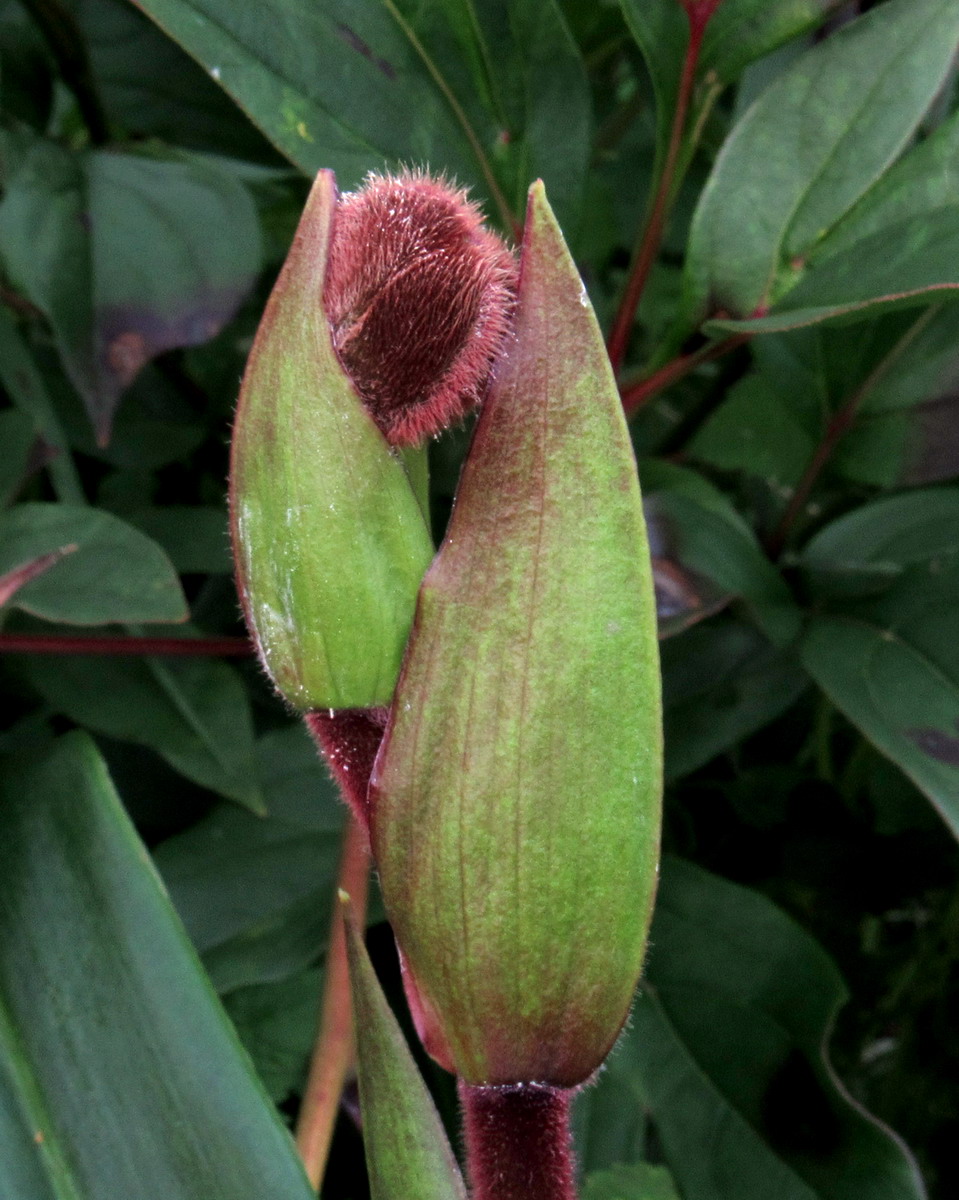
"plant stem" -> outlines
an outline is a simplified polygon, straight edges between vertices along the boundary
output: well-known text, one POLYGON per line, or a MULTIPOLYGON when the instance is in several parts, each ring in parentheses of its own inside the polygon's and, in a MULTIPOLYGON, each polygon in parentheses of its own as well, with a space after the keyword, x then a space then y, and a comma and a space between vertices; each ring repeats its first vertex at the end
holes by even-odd
POLYGON ((861 384, 833 415, 802 476, 777 527, 767 540, 766 549, 771 557, 778 557, 784 548, 792 530, 823 470, 832 457, 842 439, 852 426, 865 399, 918 334, 940 310, 940 306, 934 306, 925 310, 894 344, 861 384))
MULTIPOLYGON (((318 1191, 324 1175, 341 1096, 354 1056, 352 1008, 346 950, 345 926, 339 901, 334 893, 320 1022, 296 1130, 296 1143, 312 1186, 318 1191)), ((368 838, 352 812, 349 817, 341 853, 337 888, 349 894, 353 914, 359 928, 364 926, 369 882, 368 838)))
POLYGON ((210 637, 202 638, 137 636, 109 634, 103 635, 37 634, 0 633, 0 653, 34 653, 80 655, 247 657, 255 653, 249 639, 241 637, 210 637))
POLYGON ((509 1086, 477 1086, 460 1082, 459 1091, 463 1112, 468 1171, 472 1187, 471 1200, 576 1200, 575 1171, 569 1122, 572 1091, 532 1083, 509 1086))
POLYGON ((663 389, 687 375, 699 366, 724 356, 749 341, 749 335, 739 334, 720 342, 711 343, 690 354, 680 356, 667 363, 653 374, 632 384, 628 384, 621 389, 621 396, 626 418, 631 417, 663 389))
POLYGON ((695 9, 687 8, 690 32, 682 68, 668 144, 658 183, 635 250, 627 284, 608 342, 608 351, 614 372, 618 373, 623 361, 637 310, 651 269, 659 251, 673 188, 675 172, 696 76, 696 70, 708 16, 704 20, 695 9))

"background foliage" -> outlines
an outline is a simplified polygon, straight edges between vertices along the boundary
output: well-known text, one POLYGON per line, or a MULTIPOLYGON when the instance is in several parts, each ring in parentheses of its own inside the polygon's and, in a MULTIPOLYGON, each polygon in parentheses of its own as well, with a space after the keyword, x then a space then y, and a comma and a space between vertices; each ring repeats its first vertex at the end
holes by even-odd
MULTIPOLYGON (((314 170, 332 166, 345 190, 384 165, 426 164, 468 183, 495 223, 511 233, 530 179, 542 175, 601 318, 611 326, 649 194, 666 156, 688 36, 676 0, 382 0, 146 1, 4 0, 0 5, 0 386, 0 1106, 0 1194, 24 1200, 308 1196, 283 1126, 295 1118, 314 1029, 342 813, 312 749, 243 650, 227 540, 224 501, 230 419, 246 352, 314 170), (119 653, 141 636, 197 640, 197 656, 119 653), (86 636, 108 638, 111 654, 67 655, 86 636)), ((588 1200, 904 1200, 959 1191, 950 1133, 956 1125, 959 767, 959 132, 954 66, 959 24, 955 0, 725 0, 706 31, 664 246, 646 288, 623 377, 643 401, 632 426, 656 558, 666 703, 667 853, 646 978, 622 1044, 577 1107, 577 1139, 588 1200), (669 388, 644 390, 643 379, 692 355, 669 388)), ((359 1137, 343 1116, 324 1196, 362 1198, 366 1186, 359 1137)), ((441 532, 469 431, 455 430, 432 448, 434 519, 441 532)), ((391 941, 374 908, 369 945, 393 996, 399 994, 391 941)), ((445 1118, 453 1119, 449 1082, 424 1062, 445 1118)))

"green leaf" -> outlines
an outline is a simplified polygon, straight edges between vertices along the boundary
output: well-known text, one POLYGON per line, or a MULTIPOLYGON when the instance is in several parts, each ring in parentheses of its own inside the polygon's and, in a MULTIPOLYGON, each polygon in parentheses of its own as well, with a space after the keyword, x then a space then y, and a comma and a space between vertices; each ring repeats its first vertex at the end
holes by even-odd
POLYGON ((280 1105, 294 1094, 301 1094, 306 1078, 310 1055, 316 1036, 323 975, 320 969, 309 969, 279 981, 248 985, 230 992, 223 1000, 224 1006, 256 1068, 260 1079, 274 1103, 280 1105))
POLYGON ((402 1032, 384 996, 356 927, 348 921, 347 943, 357 1045, 358 1072, 365 1147, 372 1200, 466 1200, 466 1189, 435 1106, 414 1062, 402 1032))
POLYGON ((758 625, 774 644, 785 645, 799 632, 799 614, 787 587, 779 573, 762 551, 754 534, 727 500, 716 491, 709 505, 677 488, 655 489, 650 494, 655 497, 657 517, 668 524, 674 554, 681 566, 711 580, 728 596, 743 600, 758 625))
MULTIPOLYGON (((777 300, 790 288, 809 254, 894 161, 908 142, 951 67, 959 34, 959 11, 951 0, 891 0, 866 14, 809 51, 771 85, 740 120, 727 141, 703 193, 691 230, 687 267, 685 310, 690 324, 719 309, 741 318, 777 300)), ((880 279, 883 269, 862 252, 858 263, 880 279)), ((825 308, 828 304, 822 296, 805 307, 825 308)), ((904 284, 883 290, 900 292, 910 285, 904 284)))
POLYGON ((156 1200, 307 1200, 312 1195, 288 1137, 257 1082, 124 812, 92 743, 82 734, 71 734, 37 755, 6 760, 0 784, 5 833, 0 846, 0 912, 5 932, 0 951, 0 1123, 0 1194, 25 1200, 116 1200, 120 1196, 156 1200))
POLYGON ((782 393, 759 374, 751 374, 729 389, 724 401, 699 429, 688 444, 689 456, 726 471, 740 471, 761 477, 773 493, 782 494, 783 490, 795 486, 811 458, 815 448, 815 441, 800 416, 792 410, 782 393))
POLYGON ((935 562, 937 570, 959 552, 959 489, 936 489, 916 491, 862 505, 828 524, 811 539, 802 552, 800 563, 818 593, 846 597, 880 592, 900 580, 910 568, 935 562))
POLYGON ((683 777, 782 715, 795 701, 809 683, 793 650, 775 647, 752 626, 723 615, 698 626, 664 644, 661 649, 664 689, 665 774, 668 781, 683 777))
POLYGON ((473 186, 487 202, 498 185, 515 202, 538 171, 561 198, 564 221, 576 219, 588 161, 589 96, 582 64, 555 0, 499 0, 481 5, 465 0, 441 6, 410 4, 403 0, 358 6, 350 0, 277 0, 268 8, 241 10, 229 0, 139 0, 139 6, 210 71, 279 149, 309 176, 324 168, 333 170, 345 188, 354 188, 369 169, 424 162, 473 186))
POLYGON ((186 620, 189 614, 177 574, 166 555, 155 542, 116 517, 102 511, 57 504, 29 503, 16 506, 0 517, 0 575, 49 554, 63 555, 50 569, 18 589, 11 603, 43 619, 81 625, 95 625, 125 622, 176 622, 186 620))
POLYGON ((955 834, 959 835, 959 631, 959 548, 956 537, 957 491, 916 493, 875 503, 826 529, 811 545, 806 564, 815 569, 818 581, 831 568, 830 591, 836 593, 837 554, 848 554, 850 544, 858 540, 863 548, 839 577, 841 594, 852 592, 854 598, 813 619, 802 645, 803 664, 830 699, 879 751, 892 760, 932 802, 955 834))
POLYGON ((162 351, 208 341, 232 315, 255 279, 260 263, 260 229, 253 201, 232 175, 210 162, 184 155, 163 158, 100 149, 73 155, 52 142, 5 135, 6 187, 0 210, 0 249, 13 279, 51 320, 66 370, 82 396, 101 445, 108 440, 113 413, 122 393, 146 362, 162 351))
POLYGON ((658 850, 661 739, 654 597, 636 469, 617 392, 596 319, 540 185, 533 185, 527 217, 513 345, 480 415, 445 541, 426 577, 375 781, 372 840, 387 910, 415 985, 437 1016, 460 1074, 470 1082, 502 1083, 529 1080, 571 1086, 593 1072, 618 1032, 639 973, 658 850))
POLYGON ((760 334, 788 330, 819 323, 848 324, 878 313, 959 299, 959 199, 953 205, 904 220, 859 241, 854 246, 822 261, 813 258, 799 281, 767 315, 748 320, 719 320, 707 322, 704 330, 711 335, 735 333, 760 334))
POLYGON ((129 741, 152 748, 177 770, 197 782, 256 811, 262 811, 262 797, 254 772, 252 725, 248 696, 236 672, 224 663, 209 659, 154 660, 97 656, 85 658, 38 655, 22 659, 21 669, 52 708, 86 727, 122 741, 129 741))
POLYGON ((163 842, 155 851, 155 860, 176 907, 218 991, 224 994, 242 986, 280 981, 314 963, 325 947, 334 895, 344 809, 309 737, 298 724, 264 736, 256 744, 255 776, 266 803, 267 815, 259 817, 222 803, 185 832, 163 842))
POLYGON ((646 979, 629 1028, 596 1086, 598 1092, 609 1086, 652 1115, 665 1161, 682 1194, 705 1200, 841 1200, 920 1200, 925 1194, 915 1166, 900 1142, 847 1095, 829 1064, 825 1042, 847 993, 833 963, 809 936, 763 897, 679 860, 666 859, 657 903, 646 979))
POLYGON ((591 1174, 587 1177, 583 1193, 583 1200, 681 1200, 667 1168, 646 1163, 637 1163, 630 1165, 619 1165, 608 1170, 591 1174))

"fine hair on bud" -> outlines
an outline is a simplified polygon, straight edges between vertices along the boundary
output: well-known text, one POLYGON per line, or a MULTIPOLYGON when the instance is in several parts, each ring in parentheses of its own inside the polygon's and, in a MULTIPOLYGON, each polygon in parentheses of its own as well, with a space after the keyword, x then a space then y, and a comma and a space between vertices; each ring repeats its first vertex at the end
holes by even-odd
POLYGON ((335 213, 323 299, 338 356, 381 431, 391 444, 416 444, 458 421, 482 400, 510 326, 517 279, 516 259, 501 239, 485 227, 477 207, 444 179, 408 171, 395 176, 370 175, 360 190, 341 196, 335 213))

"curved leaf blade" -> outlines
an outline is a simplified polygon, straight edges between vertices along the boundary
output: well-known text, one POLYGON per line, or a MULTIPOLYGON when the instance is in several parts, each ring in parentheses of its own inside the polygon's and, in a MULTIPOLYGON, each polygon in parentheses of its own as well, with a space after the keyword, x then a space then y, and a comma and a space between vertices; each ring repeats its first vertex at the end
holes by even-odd
MULTIPOLYGON (((5 837, 0 845, 0 904, 5 932, 0 957, 0 1080, 13 1081, 13 1098, 52 1196, 59 1200, 113 1200, 122 1195, 158 1200, 261 1200, 265 1193, 282 1200, 310 1200, 311 1192, 287 1134, 258 1083, 194 955, 90 740, 72 733, 31 758, 7 760, 0 784, 5 837)), ((23 1177, 23 1162, 0 1160, 0 1182, 23 1177)), ((0 1110, 9 1112, 9 1089, 0 1110)))

